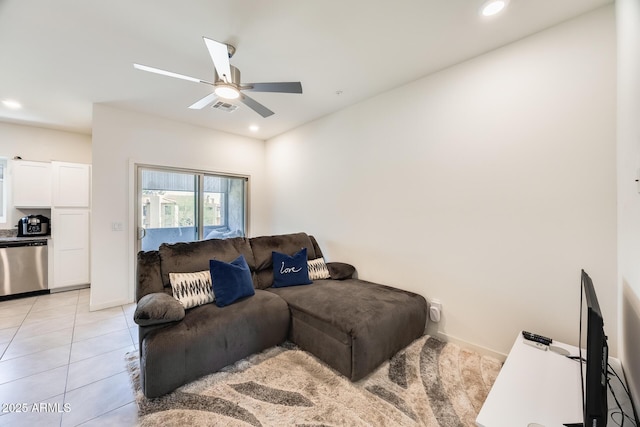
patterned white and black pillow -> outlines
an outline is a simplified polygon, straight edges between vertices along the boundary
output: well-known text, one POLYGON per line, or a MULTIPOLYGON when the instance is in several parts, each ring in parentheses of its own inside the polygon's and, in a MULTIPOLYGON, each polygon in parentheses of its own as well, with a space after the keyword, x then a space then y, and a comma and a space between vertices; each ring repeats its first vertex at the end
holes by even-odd
POLYGON ((323 257, 322 257, 307 261, 308 266, 309 278, 311 280, 326 279, 330 279, 330 274, 327 267, 323 257))
POLYGON ((214 300, 210 271, 205 271, 190 273, 169 273, 170 282, 172 287, 173 295, 186 309, 213 302, 214 300))

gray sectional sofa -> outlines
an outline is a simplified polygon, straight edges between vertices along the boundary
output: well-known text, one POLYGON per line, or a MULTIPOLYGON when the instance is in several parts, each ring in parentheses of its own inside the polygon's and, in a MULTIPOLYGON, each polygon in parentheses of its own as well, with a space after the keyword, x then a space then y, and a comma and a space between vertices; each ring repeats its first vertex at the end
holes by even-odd
POLYGON ((307 248, 307 260, 313 260, 323 256, 315 238, 304 233, 286 235, 246 238, 214 239, 188 243, 162 244, 158 251, 139 252, 138 258, 136 296, 138 303, 134 319, 139 326, 141 387, 146 397, 156 397, 252 354, 290 340, 354 382, 361 379, 414 340, 424 334, 427 318, 427 302, 421 295, 353 278, 356 269, 345 263, 326 263, 331 278, 315 280, 309 285, 272 288, 274 275, 272 256, 273 251, 293 255, 303 248, 307 248), (222 308, 211 302, 187 310, 173 297, 169 273, 186 273, 207 270, 211 259, 230 262, 242 254, 250 270, 255 293, 222 308))

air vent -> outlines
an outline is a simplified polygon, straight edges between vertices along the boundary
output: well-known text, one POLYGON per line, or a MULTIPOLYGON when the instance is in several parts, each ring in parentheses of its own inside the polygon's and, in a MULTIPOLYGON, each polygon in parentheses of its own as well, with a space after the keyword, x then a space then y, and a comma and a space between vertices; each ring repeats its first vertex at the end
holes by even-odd
POLYGON ((230 113, 233 112, 238 109, 238 106, 226 102, 220 101, 219 101, 212 105, 212 108, 216 109, 230 113))

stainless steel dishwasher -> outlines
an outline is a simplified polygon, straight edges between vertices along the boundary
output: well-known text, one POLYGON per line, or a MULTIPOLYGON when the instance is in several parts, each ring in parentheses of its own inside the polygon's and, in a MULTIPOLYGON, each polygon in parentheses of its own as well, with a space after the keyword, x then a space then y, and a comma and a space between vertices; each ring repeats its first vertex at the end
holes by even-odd
POLYGON ((46 239, 36 240, 17 239, 15 240, 0 241, 0 296, 5 296, 30 292, 48 290, 48 248, 46 239))

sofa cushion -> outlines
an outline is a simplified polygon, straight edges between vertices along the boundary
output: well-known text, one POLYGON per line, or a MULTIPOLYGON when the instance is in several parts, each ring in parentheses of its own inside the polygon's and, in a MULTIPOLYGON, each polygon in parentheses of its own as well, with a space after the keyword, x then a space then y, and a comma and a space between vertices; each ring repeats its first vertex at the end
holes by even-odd
POLYGON ((292 256, 289 256, 276 251, 273 252, 274 276, 273 287, 282 287, 303 285, 307 285, 312 283, 309 277, 307 262, 307 249, 304 248, 292 256))
POLYGON ((141 326, 147 326, 173 322, 182 320, 185 315, 185 310, 181 303, 170 295, 163 293, 151 293, 144 296, 138 301, 134 315, 134 319, 135 323, 141 326))
POLYGON ((213 302, 214 298, 210 273, 208 270, 190 273, 169 273, 170 281, 174 298, 180 302, 186 310, 187 309, 213 302))
POLYGON ((251 298, 242 300, 221 309, 214 304, 208 304, 190 309, 182 321, 162 328, 141 328, 141 332, 145 337, 140 347, 141 382, 145 397, 157 397, 200 377, 217 371, 224 367, 250 355, 261 351, 285 341, 289 329, 290 315, 286 302, 274 294, 264 291, 256 290, 256 294, 251 298))
POLYGON ((295 233, 291 234, 257 237, 249 239, 255 262, 255 269, 257 280, 256 286, 260 289, 266 289, 272 286, 273 282, 273 266, 272 253, 275 251, 289 255, 293 255, 303 248, 307 248, 307 259, 313 259, 317 258, 312 240, 306 233, 295 233))
POLYGON ((309 278, 311 280, 327 279, 331 278, 329 271, 323 257, 312 260, 307 261, 308 266, 309 278))
POLYGON ((229 262, 237 258, 238 256, 243 255, 249 267, 253 269, 255 265, 254 259, 248 239, 240 237, 227 239, 215 239, 192 242, 165 244, 160 245, 159 249, 160 267, 163 283, 165 287, 170 287, 169 273, 192 272, 196 272, 210 269, 209 261, 214 258, 221 261, 229 262))
POLYGON ((214 259, 210 260, 210 269, 213 286, 213 292, 215 295, 215 302, 218 307, 223 307, 231 304, 242 298, 255 295, 251 273, 244 256, 241 255, 230 263, 228 263, 214 259))
POLYGON ((292 316, 292 328, 290 334, 290 339, 354 381, 363 377, 415 339, 423 335, 426 325, 427 303, 422 296, 403 290, 356 279, 347 279, 343 281, 329 280, 316 280, 313 286, 304 286, 267 289, 283 298, 289 305, 292 316))

